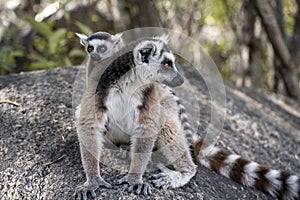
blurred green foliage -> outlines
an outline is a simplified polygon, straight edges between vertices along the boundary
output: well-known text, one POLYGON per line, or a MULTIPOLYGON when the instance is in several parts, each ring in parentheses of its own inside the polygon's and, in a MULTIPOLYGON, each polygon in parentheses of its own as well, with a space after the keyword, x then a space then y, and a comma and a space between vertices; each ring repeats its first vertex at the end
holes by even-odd
POLYGON ((21 50, 14 50, 12 46, 8 46, 4 45, 0 47, 0 74, 4 74, 7 72, 13 72, 16 66, 16 57, 20 57, 24 56, 24 52, 21 50))
MULTIPOLYGON (((19 37, 21 31, 19 27, 12 25, 4 30, 2 38, 5 38, 0 43, 0 75, 3 74, 13 73, 21 71, 28 71, 54 68, 60 66, 69 66, 81 64, 86 55, 85 51, 81 48, 78 48, 79 40, 75 34, 66 28, 55 28, 55 22, 41 21, 43 22, 37 22, 32 15, 18 18, 31 26, 32 29, 25 39, 19 37)), ((93 30, 78 21, 72 21, 82 33, 91 34, 93 30)))
MULTIPOLYGON (((26 21, 31 24, 32 28, 37 31, 38 34, 33 38, 33 46, 35 50, 32 54, 29 55, 29 59, 31 60, 31 64, 29 66, 31 70, 46 69, 50 69, 59 66, 69 66, 74 65, 73 58, 80 57, 85 57, 86 54, 83 50, 74 48, 74 49, 68 44, 71 39, 75 37, 74 33, 69 31, 65 28, 58 28, 54 30, 52 23, 44 22, 37 22, 31 17, 25 17, 26 21)), ((81 31, 86 34, 91 34, 92 30, 88 27, 81 23, 77 21, 75 23, 81 31)))
POLYGON ((28 55, 31 62, 29 66, 31 70, 46 69, 50 69, 56 66, 65 66, 72 65, 69 57, 61 57, 68 54, 68 50, 67 39, 68 39, 67 30, 64 28, 60 28, 53 30, 51 23, 43 22, 37 22, 31 17, 26 16, 25 19, 31 25, 33 29, 37 31, 38 34, 34 37, 32 42, 35 51, 28 55))
POLYGON ((297 7, 295 5, 295 0, 285 0, 284 2, 283 0, 284 6, 284 16, 286 23, 285 29, 287 33, 287 34, 291 34, 293 31, 295 19, 294 17, 297 11, 297 7))

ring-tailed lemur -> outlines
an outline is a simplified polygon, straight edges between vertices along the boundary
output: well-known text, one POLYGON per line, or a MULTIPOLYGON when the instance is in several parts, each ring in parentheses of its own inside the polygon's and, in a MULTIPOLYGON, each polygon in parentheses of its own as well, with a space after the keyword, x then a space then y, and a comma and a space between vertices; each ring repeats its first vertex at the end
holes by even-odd
MULTIPOLYGON (((116 52, 123 46, 122 33, 117 33, 119 34, 112 35, 106 32, 100 31, 92 34, 88 36, 84 34, 76 33, 75 33, 80 39, 80 44, 84 46, 88 57, 87 60, 85 69, 86 75, 86 87, 87 87, 89 76, 93 69, 97 64, 97 63, 106 58, 110 57, 116 52)), ((79 104, 76 108, 75 116, 77 117, 79 114, 81 106, 79 104)))
MULTIPOLYGON (((99 164, 101 150, 104 140, 109 140, 114 143, 122 143, 126 144, 131 143, 131 161, 129 173, 123 178, 118 183, 128 182, 130 186, 129 189, 134 190, 138 193, 142 192, 145 194, 151 193, 150 185, 143 182, 142 178, 154 147, 157 149, 162 149, 166 157, 182 158, 176 160, 173 164, 176 170, 173 174, 166 175, 170 180, 170 184, 174 187, 178 187, 187 183, 196 173, 196 165, 194 164, 184 135, 179 117, 179 109, 177 103, 174 99, 173 93, 167 92, 164 86, 157 83, 162 83, 171 87, 177 86, 183 84, 183 79, 176 69, 175 58, 165 43, 158 38, 152 39, 145 39, 128 46, 131 50, 121 55, 115 59, 111 58, 112 62, 108 66, 100 75, 99 80, 95 85, 89 84, 81 103, 81 108, 79 117, 76 123, 80 145, 82 161, 86 174, 87 180, 85 184, 77 188, 77 195, 86 199, 87 192, 91 192, 92 196, 95 196, 95 190, 101 185, 111 187, 108 183, 102 179, 99 173, 99 164), (104 136, 106 129, 108 125, 110 132, 104 136)), ((96 75, 96 73, 91 73, 91 75, 96 75)), ((104 59, 99 65, 105 61, 104 59)))
MULTIPOLYGON (((80 145, 82 161, 87 179, 86 183, 76 189, 76 194, 86 200, 88 191, 95 197, 95 191, 100 185, 110 187, 108 183, 101 178, 99 171, 99 163, 102 146, 105 140, 120 144, 126 144, 131 143, 131 160, 129 172, 119 183, 127 182, 130 186, 129 191, 146 194, 151 193, 150 185, 143 182, 142 177, 150 158, 153 149, 161 150, 165 157, 171 160, 175 158, 173 165, 175 170, 171 170, 165 167, 161 167, 161 173, 154 176, 153 184, 157 187, 170 187, 175 188, 185 185, 196 174, 196 166, 193 161, 179 115, 180 110, 176 99, 170 90, 164 84, 172 87, 182 84, 183 80, 178 73, 175 65, 174 56, 170 51, 164 40, 158 38, 142 40, 130 46, 133 50, 115 56, 108 63, 108 67, 98 75, 99 81, 88 87, 81 104, 81 111, 76 123, 80 145), (111 129, 109 133, 104 135, 107 126, 111 129)), ((257 188, 276 197, 284 199, 299 199, 299 180, 297 176, 277 171, 250 161, 233 154, 220 150, 216 147, 204 143, 200 140, 194 140, 194 151, 196 163, 200 163, 207 167, 240 183, 257 188)), ((96 65, 105 65, 102 61, 96 65)))
MULTIPOLYGON (((122 33, 118 33, 114 35, 112 35, 106 32, 100 31, 101 32, 96 32, 88 36, 84 34, 75 33, 80 39, 80 43, 84 46, 88 57, 86 69, 86 85, 88 82, 89 74, 91 73, 93 68, 97 63, 106 58, 110 57, 119 50, 125 45, 122 39, 122 33)), ((189 122, 188 121, 188 117, 184 107, 175 93, 170 87, 169 89, 172 94, 173 94, 176 99, 178 106, 180 110, 179 114, 183 127, 188 138, 191 138, 191 136, 194 131, 189 122)))
POLYGON ((102 60, 111 56, 120 49, 123 45, 122 37, 122 33, 117 33, 119 34, 112 35, 106 32, 97 32, 95 33, 94 33, 89 36, 82 34, 78 33, 74 33, 80 38, 80 43, 85 47, 85 51, 87 52, 88 57, 86 69, 86 80, 87 82, 90 73, 95 65, 102 60))

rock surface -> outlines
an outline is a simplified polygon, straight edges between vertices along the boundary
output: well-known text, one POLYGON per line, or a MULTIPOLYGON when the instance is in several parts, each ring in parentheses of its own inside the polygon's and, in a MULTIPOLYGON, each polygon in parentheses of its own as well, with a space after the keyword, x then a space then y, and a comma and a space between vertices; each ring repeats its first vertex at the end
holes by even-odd
MULTIPOLYGON (((52 70, 24 73, 16 75, 0 76, 0 100, 7 99, 19 103, 19 107, 4 103, 0 103, 0 199, 72 199, 73 189, 86 180, 81 163, 79 148, 74 122, 74 113, 72 97, 76 75, 82 69, 78 67, 65 67, 52 70)), ((265 165, 269 165, 277 169, 290 171, 299 175, 300 171, 300 118, 299 105, 289 99, 273 94, 268 94, 252 89, 238 88, 226 83, 227 112, 222 133, 218 140, 217 145, 228 149, 245 157, 265 165)), ((126 192, 126 185, 116 186, 116 181, 125 173, 101 164, 101 173, 106 180, 114 185, 113 189, 98 188, 96 199, 226 199, 242 199, 247 200, 271 198, 254 189, 244 187, 210 170, 200 166, 197 174, 186 186, 177 189, 155 190, 153 195, 147 196, 130 194, 126 192)), ((192 112, 198 109, 200 113, 200 132, 205 133, 210 122, 210 113, 211 109, 209 93, 206 88, 205 83, 194 75, 193 69, 186 67, 183 72, 200 96, 191 95, 191 87, 187 85, 177 89, 177 95, 183 98, 183 102, 190 114, 193 122, 197 121, 192 112)))

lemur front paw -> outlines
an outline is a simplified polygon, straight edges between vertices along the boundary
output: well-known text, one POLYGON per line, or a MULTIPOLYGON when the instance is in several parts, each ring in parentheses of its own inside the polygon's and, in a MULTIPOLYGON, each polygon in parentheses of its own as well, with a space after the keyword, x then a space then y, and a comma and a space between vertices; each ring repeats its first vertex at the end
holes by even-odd
POLYGON ((150 184, 146 183, 143 182, 142 179, 138 178, 137 175, 133 174, 129 174, 122 178, 123 179, 118 180, 118 184, 128 183, 129 184, 128 191, 129 192, 131 193, 134 192, 139 195, 140 194, 149 195, 147 194, 152 194, 151 188, 150 184))
POLYGON ((100 186, 103 186, 107 188, 112 188, 112 186, 108 183, 101 177, 97 177, 97 178, 93 180, 87 181, 82 185, 81 185, 76 188, 75 187, 75 191, 74 195, 76 199, 76 196, 78 200, 87 200, 87 194, 90 193, 93 199, 94 198, 96 197, 96 192, 95 194, 96 189, 100 186))

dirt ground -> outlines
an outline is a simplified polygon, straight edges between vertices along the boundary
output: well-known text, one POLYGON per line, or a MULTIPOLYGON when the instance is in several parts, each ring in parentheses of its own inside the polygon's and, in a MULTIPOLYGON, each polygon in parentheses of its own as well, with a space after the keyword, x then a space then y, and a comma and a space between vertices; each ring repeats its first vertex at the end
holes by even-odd
MULTIPOLYGON (((0 199, 73 199, 74 188, 85 181, 85 177, 81 163, 79 148, 74 122, 74 113, 72 97, 75 79, 80 67, 65 67, 52 70, 24 73, 16 75, 0 76, 0 100, 8 99, 18 103, 19 107, 5 103, 0 103, 0 199)), ((291 100, 278 95, 268 94, 254 89, 238 88, 226 83, 226 100, 227 104, 225 120, 221 136, 219 137, 217 145, 228 149, 245 157, 260 163, 271 166, 277 169, 289 171, 300 175, 300 106, 291 100)), ((115 186, 111 189, 101 188, 97 190, 98 199, 211 199, 242 199, 247 200, 271 198, 254 189, 244 187, 203 167, 199 166, 197 175, 183 188, 163 190, 156 189, 153 195, 148 196, 129 194, 126 190, 126 185, 119 186, 115 184, 118 179, 124 176, 124 172, 101 164, 101 173, 103 178, 115 186)), ((209 92, 202 80, 196 77, 192 68, 185 67, 184 72, 190 83, 200 96, 191 95, 191 85, 186 85, 177 89, 177 93, 190 113, 191 121, 196 122, 198 117, 191 113, 198 109, 200 113, 200 125, 199 130, 201 134, 205 133, 210 122, 211 109, 209 92)))

